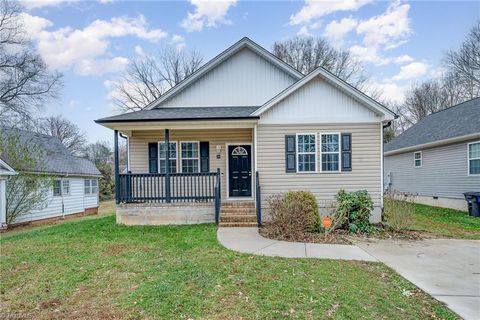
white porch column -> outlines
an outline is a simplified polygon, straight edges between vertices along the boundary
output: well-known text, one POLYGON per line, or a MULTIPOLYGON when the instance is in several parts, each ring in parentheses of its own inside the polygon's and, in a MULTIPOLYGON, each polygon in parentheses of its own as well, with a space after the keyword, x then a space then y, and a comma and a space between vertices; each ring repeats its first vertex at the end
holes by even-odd
POLYGON ((6 182, 5 178, 1 177, 0 178, 0 229, 5 228, 6 226, 6 182))

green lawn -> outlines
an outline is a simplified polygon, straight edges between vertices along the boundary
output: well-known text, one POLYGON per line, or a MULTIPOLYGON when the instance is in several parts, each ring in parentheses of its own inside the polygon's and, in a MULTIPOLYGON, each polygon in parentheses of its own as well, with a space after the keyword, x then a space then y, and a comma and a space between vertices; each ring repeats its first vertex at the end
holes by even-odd
POLYGON ((255 256, 233 252, 221 247, 216 240, 216 227, 211 225, 152 227, 129 227, 116 225, 114 215, 108 215, 12 233, 1 235, 0 313, 26 313, 29 317, 37 319, 66 318, 189 319, 281 319, 285 318, 308 319, 328 318, 337 319, 457 319, 453 313, 382 264, 310 259, 291 259, 255 256))
POLYGON ((441 208, 418 204, 415 205, 414 223, 412 229, 420 231, 425 231, 433 234, 437 236, 480 240, 480 218, 475 218, 468 215, 468 213, 451 209, 441 208))

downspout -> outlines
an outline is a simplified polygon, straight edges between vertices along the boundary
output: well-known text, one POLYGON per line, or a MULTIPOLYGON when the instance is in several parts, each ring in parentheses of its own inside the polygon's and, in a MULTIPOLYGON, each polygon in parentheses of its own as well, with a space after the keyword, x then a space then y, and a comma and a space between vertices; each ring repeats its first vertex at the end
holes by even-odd
POLYGON ((381 212, 382 214, 381 219, 383 220, 384 199, 384 130, 392 125, 392 121, 388 121, 386 124, 382 124, 381 135, 381 212))

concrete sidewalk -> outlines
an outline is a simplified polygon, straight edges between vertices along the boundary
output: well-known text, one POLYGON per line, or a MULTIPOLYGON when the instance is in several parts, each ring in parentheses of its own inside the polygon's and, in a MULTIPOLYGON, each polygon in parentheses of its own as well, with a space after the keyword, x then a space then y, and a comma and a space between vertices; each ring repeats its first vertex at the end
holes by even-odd
POLYGON ((480 320, 480 241, 470 240, 438 239, 429 239, 420 241, 382 240, 356 243, 363 249, 393 269, 405 278, 438 300, 446 303, 449 308, 467 320, 480 320))
POLYGON ((217 238, 222 245, 231 250, 259 255, 272 256, 276 256, 292 258, 312 258, 369 261, 378 261, 375 258, 357 246, 353 245, 321 244, 294 242, 281 241, 264 238, 258 232, 258 228, 230 228, 224 227, 218 229, 217 238))

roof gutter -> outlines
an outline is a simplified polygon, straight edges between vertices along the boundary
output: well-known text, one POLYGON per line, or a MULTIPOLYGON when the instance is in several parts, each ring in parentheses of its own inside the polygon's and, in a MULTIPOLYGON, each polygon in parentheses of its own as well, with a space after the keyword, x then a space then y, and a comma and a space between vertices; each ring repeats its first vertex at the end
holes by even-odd
POLYGON ((456 137, 447 139, 439 140, 422 144, 406 147, 385 152, 384 155, 389 156, 403 153, 421 149, 431 148, 463 141, 475 139, 480 139, 480 133, 475 133, 456 137))
POLYGON ((165 118, 157 119, 159 118, 137 119, 102 119, 94 120, 97 124, 108 123, 117 123, 140 122, 153 122, 182 121, 206 121, 204 120, 212 121, 235 120, 255 120, 261 118, 258 116, 243 116, 239 117, 221 117, 211 118, 205 117, 199 118, 201 117, 195 118, 165 118))

